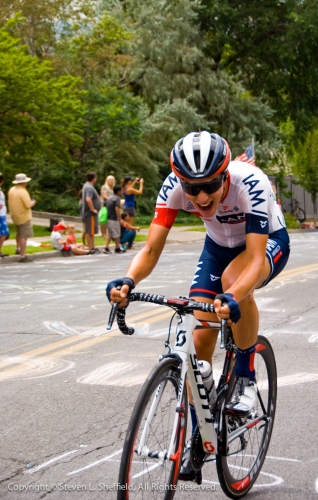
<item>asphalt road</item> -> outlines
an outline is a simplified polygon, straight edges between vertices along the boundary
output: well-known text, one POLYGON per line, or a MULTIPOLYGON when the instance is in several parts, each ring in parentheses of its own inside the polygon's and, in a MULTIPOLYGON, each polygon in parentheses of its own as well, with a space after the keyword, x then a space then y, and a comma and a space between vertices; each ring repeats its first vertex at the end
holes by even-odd
MULTIPOLYGON (((81 499, 116 499, 116 493, 107 488, 116 482, 122 445, 132 408, 143 381, 163 350, 170 311, 147 304, 132 304, 129 311, 130 322, 136 327, 136 335, 127 338, 115 330, 107 334, 105 328, 110 308, 105 299, 105 285, 111 278, 123 275, 132 254, 122 255, 80 257, 39 261, 28 265, 18 264, 2 265, 0 271, 0 387, 1 407, 0 499, 63 499, 67 495, 81 499)), ((269 337, 275 351, 278 370, 278 403, 274 430, 268 454, 258 483, 249 494, 249 498, 262 499, 272 498, 293 500, 318 498, 318 428, 317 424, 318 402, 318 316, 317 312, 318 234, 314 233, 292 234, 292 253, 287 267, 277 279, 256 293, 261 319, 261 333, 269 337)), ((202 244, 193 244, 168 245, 155 271, 137 288, 144 291, 169 295, 187 295, 202 244)), ((225 498, 218 483, 215 467, 211 464, 203 469, 204 485, 214 485, 215 491, 202 490, 194 495, 202 500, 225 498)), ((175 499, 193 499, 194 492, 177 491, 175 499)), ((217 349, 214 366, 215 371, 221 367, 222 353, 217 349)))

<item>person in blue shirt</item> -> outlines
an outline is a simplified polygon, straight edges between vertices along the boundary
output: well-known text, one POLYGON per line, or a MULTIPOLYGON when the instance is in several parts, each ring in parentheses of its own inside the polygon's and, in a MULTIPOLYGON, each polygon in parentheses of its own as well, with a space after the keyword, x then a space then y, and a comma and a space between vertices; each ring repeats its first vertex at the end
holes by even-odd
POLYGON ((128 216, 126 220, 127 224, 133 225, 134 219, 136 214, 136 210, 135 195, 139 195, 143 194, 144 181, 143 178, 135 178, 133 181, 133 178, 129 176, 125 176, 122 182, 124 199, 124 203, 123 207, 125 212, 127 212, 128 216), (136 189, 135 186, 139 182, 139 189, 136 189))

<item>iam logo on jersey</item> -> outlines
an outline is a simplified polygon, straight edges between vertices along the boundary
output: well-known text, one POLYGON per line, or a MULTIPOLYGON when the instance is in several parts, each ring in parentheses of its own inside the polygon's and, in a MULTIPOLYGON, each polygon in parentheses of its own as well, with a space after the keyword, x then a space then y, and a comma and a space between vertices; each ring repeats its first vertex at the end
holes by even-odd
POLYGON ((223 206, 223 210, 227 210, 228 208, 228 206, 223 206))
POLYGON ((215 281, 216 281, 220 279, 220 277, 217 277, 211 274, 210 273, 210 277, 212 282, 215 281))
POLYGON ((265 228, 267 224, 267 221, 260 221, 260 224, 262 228, 265 228))

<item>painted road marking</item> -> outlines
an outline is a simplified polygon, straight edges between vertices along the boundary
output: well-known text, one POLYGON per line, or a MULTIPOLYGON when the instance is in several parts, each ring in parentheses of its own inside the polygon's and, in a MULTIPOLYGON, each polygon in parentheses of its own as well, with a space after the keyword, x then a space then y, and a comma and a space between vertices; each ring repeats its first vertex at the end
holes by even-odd
MULTIPOLYGON (((32 351, 27 352, 20 355, 20 356, 27 357, 32 357, 47 353, 65 346, 78 341, 82 340, 82 337, 73 337, 65 339, 64 339, 60 341, 44 346, 41 347, 32 351)), ((0 369, 8 364, 7 360, 0 362, 0 369)))
MULTIPOLYGON (((313 382, 318 380, 318 373, 311 373, 303 372, 301 373, 294 374, 281 377, 278 377, 277 382, 277 387, 284 387, 301 384, 308 382, 313 382)), ((257 382, 259 390, 267 389, 268 380, 261 380, 257 382)))
MULTIPOLYGON (((54 358, 66 356, 82 350, 88 348, 92 347, 106 341, 110 340, 114 337, 121 336, 122 334, 118 329, 114 329, 108 335, 94 337, 72 346, 66 348, 60 351, 53 353, 51 357, 55 357, 54 358)), ((171 316, 171 312, 169 312, 164 314, 155 316, 148 321, 148 323, 155 323, 160 320, 164 319, 171 316)))
MULTIPOLYGON (((267 337, 271 335, 276 334, 299 335, 310 335, 310 337, 308 340, 309 343, 318 342, 318 336, 317 331, 293 331, 290 329, 288 330, 278 329, 274 331, 264 332, 261 334, 267 337)), ((296 322, 297 321, 293 322, 296 323, 296 322)))
MULTIPOLYGON (((121 453, 122 453, 122 449, 102 459, 92 463, 84 467, 71 472, 67 473, 67 476, 73 475, 93 467, 97 466, 101 463, 106 461, 119 463, 121 461, 117 459, 112 458, 121 453)), ((259 479, 261 479, 261 475, 275 480, 271 482, 263 484, 255 484, 254 487, 258 487, 260 488, 264 487, 277 486, 285 482, 282 477, 269 473, 262 471, 260 471, 259 479)), ((138 472, 132 476, 132 479, 135 479, 144 475, 160 466, 161 464, 160 462, 156 462, 146 469, 141 470, 143 471, 138 472)), ((239 466, 232 465, 228 464, 232 468, 249 471, 250 469, 239 466)), ((203 482, 213 484, 220 484, 215 481, 203 480, 203 482)), ((138 464, 140 463, 144 465, 144 461, 141 462, 133 459, 133 463, 138 464)), ((152 462, 147 462, 148 465, 152 462)), ((288 458, 284 460, 289 460, 288 458)))
POLYGON ((51 358, 37 357, 39 358, 32 358, 19 356, 20 357, 9 358, 8 363, 16 365, 0 372, 0 382, 7 380, 11 380, 20 378, 27 379, 32 379, 43 378, 59 374, 69 370, 75 366, 75 362, 64 360, 55 360, 51 358))
MULTIPOLYGON (((114 337, 122 335, 118 329, 114 329, 108 335, 94 337, 87 340, 83 339, 83 336, 74 336, 34 350, 23 354, 18 357, 7 358, 1 361, 0 362, 0 369, 4 368, 4 379, 10 378, 10 373, 15 373, 19 371, 24 371, 28 369, 28 364, 25 363, 25 358, 30 358, 51 352, 53 352, 48 359, 52 360, 58 358, 71 355, 77 352, 94 346, 111 339, 114 337), (9 364, 17 364, 17 358, 24 359, 24 363, 7 369, 9 364)), ((171 316, 171 311, 166 311, 161 314, 158 314, 158 310, 154 311, 148 311, 152 314, 149 320, 148 318, 148 323, 153 323, 171 316)), ((133 320, 145 316, 143 313, 131 318, 133 320)))
POLYGON ((312 272, 318 270, 318 264, 313 264, 311 265, 304 266, 284 271, 283 271, 275 278, 270 282, 273 282, 278 281, 299 275, 300 274, 304 274, 308 272, 312 272))
POLYGON ((122 448, 114 453, 102 459, 88 465, 82 468, 68 473, 67 476, 69 476, 90 468, 100 464, 101 463, 107 461, 114 461, 110 459, 122 452, 122 448))
MULTIPOLYGON (((12 347, 3 351, 0 351, 0 355, 11 351, 20 348, 30 345, 32 345, 36 343, 44 341, 43 340, 43 338, 38 338, 38 339, 22 344, 17 345, 19 346, 12 347)), ((53 338, 56 336, 51 335, 50 337, 48 334, 47 338, 53 338)))
POLYGON ((48 466, 54 462, 63 458, 70 455, 78 452, 78 450, 72 450, 72 451, 65 453, 64 454, 54 458, 34 468, 24 471, 24 474, 32 474, 48 466))
POLYGON ((111 362, 98 368, 89 374, 79 377, 76 382, 91 385, 114 385, 124 387, 129 387, 143 383, 147 377, 149 370, 144 373, 137 372, 139 373, 135 376, 129 372, 135 371, 139 365, 139 363, 132 364, 132 363, 111 362))

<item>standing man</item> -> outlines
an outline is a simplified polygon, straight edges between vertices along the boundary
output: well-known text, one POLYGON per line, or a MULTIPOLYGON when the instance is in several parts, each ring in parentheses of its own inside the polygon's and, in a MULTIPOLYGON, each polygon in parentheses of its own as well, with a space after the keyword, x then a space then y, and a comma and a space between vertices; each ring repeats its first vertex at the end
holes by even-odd
POLYGON ((120 199, 122 192, 122 187, 119 185, 114 185, 114 193, 107 198, 106 203, 108 214, 107 227, 106 246, 102 253, 108 254, 112 253, 109 248, 110 241, 113 239, 115 243, 115 253, 122 253, 126 251, 120 248, 121 224, 123 222, 121 218, 120 209, 120 199))
POLYGON ((87 238, 89 249, 89 254, 101 253, 98 249, 94 247, 94 237, 98 232, 98 212, 101 207, 101 203, 97 192, 94 186, 97 180, 97 174, 94 172, 88 172, 87 177, 87 181, 84 185, 82 189, 82 201, 83 219, 85 226, 85 233, 87 238))
POLYGON ((21 173, 16 175, 15 179, 12 183, 16 185, 10 189, 8 193, 8 204, 12 220, 16 227, 16 234, 17 248, 16 253, 20 253, 20 257, 19 262, 29 262, 34 260, 25 255, 27 239, 33 237, 32 218, 32 213, 31 208, 36 204, 36 200, 31 200, 30 196, 26 188, 27 184, 32 179, 21 173))

